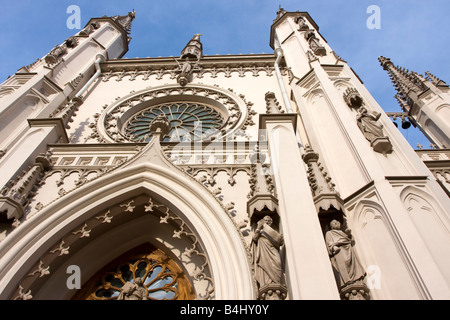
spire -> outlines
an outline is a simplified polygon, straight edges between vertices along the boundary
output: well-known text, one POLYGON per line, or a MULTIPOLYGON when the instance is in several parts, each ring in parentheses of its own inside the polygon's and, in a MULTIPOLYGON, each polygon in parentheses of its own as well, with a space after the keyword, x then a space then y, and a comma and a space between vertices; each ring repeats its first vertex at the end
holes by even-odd
POLYGON ((200 39, 201 34, 195 34, 185 47, 181 52, 181 54, 180 59, 191 58, 193 58, 197 60, 197 61, 200 60, 203 55, 203 48, 200 39))
POLYGON ((279 5, 279 8, 276 14, 277 14, 277 16, 274 21, 275 22, 281 18, 287 11, 280 6, 282 5, 279 5))
POLYGON ((448 86, 445 81, 442 80, 437 77, 430 72, 428 71, 426 71, 425 74, 425 78, 436 86, 438 87, 439 86, 444 87, 448 87, 448 86))
POLYGON ((403 109, 407 106, 411 107, 414 103, 418 95, 428 89, 427 88, 423 79, 415 72, 394 65, 390 59, 380 56, 378 60, 385 71, 386 70, 388 72, 389 76, 392 81, 397 92, 395 97, 399 102, 403 109))
POLYGON ((135 11, 133 8, 133 11, 128 13, 127 15, 122 15, 124 16, 117 15, 110 18, 113 20, 123 27, 123 28, 127 33, 128 37, 128 41, 132 40, 131 39, 130 35, 131 33, 131 29, 132 23, 135 17, 135 11))

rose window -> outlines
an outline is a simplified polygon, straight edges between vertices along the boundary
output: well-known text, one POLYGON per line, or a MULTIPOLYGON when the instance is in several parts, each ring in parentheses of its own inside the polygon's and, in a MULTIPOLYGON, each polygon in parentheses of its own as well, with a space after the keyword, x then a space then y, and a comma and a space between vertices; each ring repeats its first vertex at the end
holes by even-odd
POLYGON ((183 102, 177 103, 166 103, 151 107, 143 110, 128 119, 124 126, 123 133, 129 140, 137 142, 149 142, 151 138, 150 125, 159 115, 165 115, 170 123, 171 129, 164 139, 166 142, 174 141, 178 142, 200 140, 216 132, 224 125, 224 118, 221 113, 209 106, 199 103, 183 102))
POLYGON ((194 295, 191 285, 182 271, 175 262, 168 257, 161 251, 157 249, 150 254, 146 254, 130 257, 118 264, 101 272, 89 282, 74 299, 99 300, 178 300, 193 299, 194 295))

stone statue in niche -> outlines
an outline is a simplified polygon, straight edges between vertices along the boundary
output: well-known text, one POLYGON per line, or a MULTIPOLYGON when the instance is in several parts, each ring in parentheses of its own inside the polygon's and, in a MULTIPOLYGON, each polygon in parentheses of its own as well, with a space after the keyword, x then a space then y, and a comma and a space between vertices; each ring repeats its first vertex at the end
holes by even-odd
POLYGON ((55 46, 45 58, 45 62, 49 65, 51 65, 55 64, 59 61, 61 57, 67 53, 67 46, 64 42, 64 44, 55 46))
POLYGON ((280 300, 285 298, 287 290, 281 285, 283 274, 283 268, 280 253, 280 248, 284 243, 283 236, 272 227, 273 219, 268 215, 258 221, 252 241, 252 259, 255 275, 255 279, 258 286, 260 297, 267 300, 280 300))
POLYGON ((382 113, 373 112, 369 113, 367 109, 362 105, 358 110, 357 116, 356 117, 358 126, 365 137, 370 143, 375 152, 379 152, 384 154, 392 152, 392 145, 388 137, 383 136, 383 127, 378 121, 382 113))
POLYGON ((340 222, 336 220, 332 220, 330 223, 330 230, 325 235, 326 244, 333 268, 335 272, 337 283, 341 293, 341 298, 352 300, 364 300, 368 299, 369 290, 363 282, 366 274, 353 248, 354 240, 349 230, 342 231, 340 222))
POLYGON ((364 105, 364 103, 363 99, 359 93, 355 88, 347 88, 343 95, 343 97, 347 105, 351 108, 358 109, 362 106, 364 105))
POLYGON ((301 16, 299 16, 295 18, 295 22, 299 25, 299 27, 298 31, 305 31, 309 30, 309 26, 307 25, 305 19, 301 16))
POLYGON ((358 110, 357 118, 358 126, 368 141, 372 142, 377 138, 383 137, 383 126, 377 122, 382 114, 374 112, 369 113, 366 108, 362 106, 358 110))
POLYGON ((80 31, 79 35, 82 36, 87 36, 92 33, 101 26, 100 25, 98 22, 93 22, 88 25, 81 31, 80 31))
POLYGON ((307 31, 304 35, 311 49, 315 55, 323 56, 326 55, 326 49, 320 44, 319 40, 316 36, 314 32, 315 31, 310 30, 312 31, 307 31))
POLYGON ((59 45, 55 46, 45 58, 45 62, 49 65, 53 65, 57 63, 68 51, 68 48, 73 48, 77 46, 78 44, 77 38, 73 36, 66 39, 66 41, 61 45, 59 45))
POLYGON ((72 48, 76 47, 78 45, 78 41, 76 37, 74 36, 72 36, 67 39, 66 40, 64 44, 68 46, 66 47, 72 48))
POLYGON ((122 290, 119 295, 118 294, 117 300, 148 300, 148 294, 146 289, 143 285, 143 282, 141 278, 135 278, 134 283, 128 282, 122 287, 122 290))
POLYGON ((179 69, 179 74, 177 78, 177 82, 182 86, 184 86, 191 81, 192 75, 194 68, 198 68, 198 60, 193 67, 189 57, 186 57, 184 61, 180 64, 176 59, 175 61, 177 62, 179 69))

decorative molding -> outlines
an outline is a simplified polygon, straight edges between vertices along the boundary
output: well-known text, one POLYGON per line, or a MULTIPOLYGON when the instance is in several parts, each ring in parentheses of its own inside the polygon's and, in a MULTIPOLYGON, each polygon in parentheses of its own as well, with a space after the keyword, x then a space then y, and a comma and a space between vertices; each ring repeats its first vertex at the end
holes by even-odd
MULTIPOLYGON (((197 293, 197 298, 201 300, 209 300, 214 298, 214 281, 211 277, 210 263, 205 251, 196 235, 182 219, 166 206, 149 197, 146 203, 142 202, 142 195, 109 208, 105 213, 92 217, 66 234, 60 242, 43 254, 39 260, 22 279, 16 291, 11 298, 14 300, 29 300, 33 298, 31 289, 35 281, 50 275, 51 266, 58 263, 62 256, 70 255, 70 248, 74 246, 77 241, 91 237, 91 233, 95 232, 96 228, 105 224, 110 224, 113 217, 123 214, 131 214, 139 203, 143 205, 142 215, 151 214, 160 218, 160 223, 173 226, 173 236, 180 239, 183 237, 191 246, 186 248, 182 254, 189 258, 196 256, 203 260, 202 264, 197 265, 192 275, 194 282, 200 283, 200 287, 206 291, 197 293)), ((189 263, 196 263, 192 259, 189 263)))
POLYGON ((254 126, 253 116, 257 114, 252 108, 253 103, 245 100, 245 96, 241 94, 236 96, 232 89, 224 90, 218 90, 217 87, 210 87, 194 85, 188 85, 184 87, 176 86, 172 85, 144 90, 137 93, 133 92, 125 98, 119 99, 110 106, 105 105, 103 113, 94 115, 95 121, 88 126, 94 131, 85 140, 94 139, 101 143, 110 142, 134 142, 122 132, 123 130, 119 123, 123 124, 131 115, 132 110, 136 110, 135 114, 144 108, 150 108, 152 103, 156 105, 166 102, 175 101, 177 98, 201 103, 204 102, 213 106, 225 117, 224 124, 219 130, 204 137, 203 139, 222 139, 230 135, 238 129, 246 130, 248 126, 254 126), (231 94, 224 94, 228 91, 231 94))
POLYGON ((268 92, 265 94, 266 108, 266 113, 270 114, 271 113, 273 114, 284 113, 284 111, 276 98, 275 94, 272 92, 268 92))
MULTIPOLYGON (((225 63, 199 63, 197 69, 195 76, 196 78, 201 79, 208 75, 212 78, 216 78, 220 75, 229 78, 234 76, 243 77, 250 75, 254 77, 257 77, 263 74, 268 77, 272 77, 275 70, 272 63, 262 62, 245 62, 241 63, 237 62, 227 62, 225 63)), ((144 67, 128 66, 111 66, 113 65, 104 66, 102 76, 102 81, 107 82, 113 78, 117 81, 123 81, 126 77, 130 81, 134 81, 140 79, 146 81, 152 77, 156 80, 162 80, 165 76, 169 75, 171 79, 176 79, 178 74, 180 73, 180 67, 176 64, 167 63, 163 65, 157 65, 144 67)))
POLYGON ((318 212, 331 210, 332 206, 334 209, 343 211, 343 203, 344 203, 336 189, 331 177, 328 173, 323 164, 319 160, 319 154, 314 152, 314 150, 309 145, 305 145, 305 152, 302 157, 307 166, 308 181, 310 186, 315 205, 318 212))

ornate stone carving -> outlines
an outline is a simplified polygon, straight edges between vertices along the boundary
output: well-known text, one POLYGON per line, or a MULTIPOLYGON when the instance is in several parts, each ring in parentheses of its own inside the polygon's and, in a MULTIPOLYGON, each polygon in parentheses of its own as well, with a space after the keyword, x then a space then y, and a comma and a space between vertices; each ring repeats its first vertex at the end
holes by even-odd
POLYGON ((319 160, 319 156, 309 145, 305 145, 305 152, 302 156, 303 161, 307 164, 308 168, 307 172, 308 174, 308 179, 316 208, 319 212, 327 211, 333 208, 339 210, 343 210, 343 201, 336 189, 331 177, 328 173, 323 164, 319 160))
POLYGON ((440 79, 436 76, 431 73, 430 71, 426 71, 425 74, 425 78, 436 86, 439 87, 448 87, 448 86, 445 81, 440 79))
POLYGON ((266 216, 257 222, 257 224, 252 241, 251 249, 252 249, 253 266, 255 274, 255 279, 257 283, 260 299, 267 299, 281 300, 285 298, 286 294, 286 290, 282 284, 283 274, 283 267, 280 252, 281 247, 284 243, 282 235, 271 227, 273 221, 271 217, 266 216), (271 294, 268 294, 270 290, 271 294))
POLYGON ((78 41, 76 37, 72 36, 65 40, 65 42, 61 45, 59 45, 55 46, 45 58, 45 62, 50 66, 54 65, 61 61, 62 57, 67 54, 68 50, 68 48, 74 48, 78 45, 78 41))
POLYGON ((121 291, 117 298, 117 300, 148 300, 148 294, 146 289, 143 285, 143 283, 142 279, 138 277, 138 278, 134 279, 134 283, 130 282, 125 283, 125 285, 123 286, 121 291))
MULTIPOLYGON (((96 139, 100 142, 123 142, 134 141, 132 137, 128 137, 125 132, 126 126, 122 125, 129 119, 122 119, 123 115, 132 108, 139 109, 139 105, 143 103, 152 105, 150 100, 170 96, 180 95, 180 100, 190 95, 193 99, 211 99, 218 103, 222 104, 226 109, 226 114, 221 115, 224 119, 221 127, 215 131, 208 130, 206 135, 201 135, 201 140, 206 141, 213 139, 222 139, 230 137, 237 138, 231 134, 237 129, 246 130, 248 126, 252 126, 256 124, 253 118, 257 113, 252 109, 253 103, 246 100, 244 95, 239 95, 240 99, 236 100, 218 90, 194 87, 173 87, 156 89, 132 96, 126 100, 120 102, 116 102, 113 107, 104 106, 106 110, 99 114, 94 114, 95 123, 91 123, 88 127, 92 129, 92 134, 85 138, 85 142, 91 139, 96 139), (236 127, 241 124, 240 128, 236 127)), ((154 106, 157 107, 162 106, 162 103, 154 106)), ((146 111, 148 109, 144 109, 141 113, 146 111)), ((230 88, 229 91, 233 92, 230 88)))
POLYGON ((150 123, 150 131, 153 135, 157 134, 161 135, 160 136, 161 141, 164 137, 170 130, 171 125, 166 115, 162 114, 150 123))
MULTIPOLYGON (((228 78, 234 76, 245 77, 250 73, 254 78, 264 73, 267 77, 273 76, 274 66, 266 62, 254 62, 250 63, 240 62, 230 62, 225 65, 215 66, 214 63, 209 63, 205 61, 199 62, 189 59, 191 67, 191 72, 195 72, 196 77, 199 79, 204 78, 205 75, 209 74, 211 78, 216 78, 222 75, 228 78)), ((170 65, 166 65, 164 68, 158 67, 153 69, 150 65, 147 69, 141 68, 137 69, 117 66, 107 66, 102 76, 102 81, 107 82, 116 76, 116 81, 121 81, 128 76, 130 81, 136 80, 139 76, 143 80, 148 80, 153 76, 158 80, 163 80, 165 75, 170 75, 170 79, 176 79, 181 72, 183 65, 184 64, 174 59, 176 63, 170 65)), ((283 67, 282 71, 286 69, 283 67)))
POLYGON ((13 300, 31 300, 33 297, 31 293, 31 290, 29 290, 25 292, 24 288, 20 285, 19 287, 19 291, 18 296, 13 300))
POLYGON ((185 61, 181 64, 176 60, 179 67, 179 74, 177 78, 177 82, 182 86, 184 86, 188 83, 192 81, 192 74, 195 68, 198 70, 198 63, 203 55, 202 48, 202 44, 200 41, 200 34, 196 34, 189 42, 186 46, 181 53, 180 59, 185 61), (191 63, 190 58, 196 59, 195 66, 191 63))
POLYGON ((363 282, 366 274, 358 259, 357 255, 353 248, 354 241, 351 235, 350 230, 342 231, 340 222, 334 219, 330 224, 331 229, 326 233, 325 238, 326 244, 335 274, 337 283, 340 291, 342 299, 355 300, 367 300, 369 297, 369 290, 363 282))
POLYGON ((358 126, 365 137, 371 144, 374 151, 381 153, 385 155, 392 152, 392 145, 388 137, 384 136, 383 131, 383 126, 377 122, 382 114, 375 112, 369 113, 367 109, 362 105, 358 110, 357 118, 357 122, 358 126))
POLYGON ((74 36, 72 36, 67 39, 66 39, 65 43, 68 48, 74 48, 78 45, 78 41, 76 37, 74 36))
MULTIPOLYGON (((191 275, 194 280, 194 286, 198 283, 197 299, 202 299, 206 300, 214 298, 214 282, 211 276, 210 263, 203 247, 197 236, 184 221, 164 205, 157 202, 151 198, 140 196, 125 202, 126 206, 131 203, 134 206, 139 206, 142 210, 141 214, 147 213, 160 217, 160 223, 168 224, 173 227, 173 233, 174 237, 186 239, 188 245, 182 254, 189 258, 194 255, 202 259, 188 260, 195 265, 195 270, 193 270, 191 275)), ((80 226, 67 233, 65 237, 42 255, 36 263, 22 279, 11 299, 16 300, 28 300, 33 298, 31 288, 34 282, 41 278, 48 276, 52 267, 60 263, 62 258, 70 254, 69 249, 75 245, 75 243, 91 236, 96 231, 96 227, 110 223, 112 218, 118 215, 127 214, 127 210, 123 210, 122 206, 120 204, 108 209, 104 214, 98 215, 89 219, 80 226)), ((123 294, 124 300, 137 300, 141 295, 135 291, 138 288, 131 288, 131 284, 129 290, 127 290, 128 294, 123 294)))
POLYGON ((277 12, 277 16, 274 20, 274 23, 280 19, 283 15, 287 13, 287 11, 280 6, 282 5, 279 5, 279 10, 277 12))
POLYGON ((284 111, 277 100, 274 93, 272 92, 268 92, 265 94, 266 108, 266 113, 271 114, 285 113, 284 112, 284 111))
POLYGON ((295 22, 299 25, 298 31, 305 31, 310 30, 310 29, 305 20, 302 16, 301 16, 300 15, 295 18, 295 22))
POLYGON ((354 108, 357 109, 364 105, 364 101, 362 97, 359 93, 355 88, 349 88, 344 92, 343 97, 346 103, 350 108, 354 108))
POLYGON ((58 62, 59 62, 63 55, 65 55, 67 52, 67 45, 65 44, 61 45, 59 45, 55 46, 45 58, 45 61, 49 66, 54 65, 58 62))
POLYGON ((100 25, 98 22, 94 21, 88 25, 81 31, 79 33, 80 36, 88 36, 92 33, 101 26, 100 25))
POLYGON ((23 175, 19 177, 16 181, 9 181, 9 187, 4 187, 1 192, 0 199, 0 213, 6 215, 6 219, 12 221, 15 219, 19 219, 24 215, 25 209, 29 205, 29 200, 34 194, 34 190, 42 181, 45 172, 49 170, 51 166, 51 152, 49 151, 46 153, 42 153, 37 156, 33 165, 28 168, 28 170, 23 171, 23 175))
POLYGON ((83 78, 84 78, 84 75, 80 73, 80 74, 71 81, 70 80, 70 84, 75 88, 78 87, 78 86, 83 78))
POLYGON ((316 36, 314 31, 310 30, 312 31, 309 31, 305 32, 304 36, 308 43, 311 49, 315 55, 323 56, 326 55, 326 49, 320 44, 319 40, 316 36))
POLYGON ((205 294, 198 293, 198 298, 201 300, 206 300, 211 299, 214 289, 214 284, 212 279, 207 275, 209 267, 209 260, 206 254, 205 254, 197 237, 183 220, 174 214, 172 212, 169 208, 157 203, 157 202, 150 198, 148 203, 145 207, 145 211, 152 212, 156 209, 165 213, 160 218, 160 223, 169 224, 170 220, 175 222, 178 226, 178 228, 174 230, 174 237, 179 238, 182 236, 186 237, 193 242, 191 247, 187 247, 183 253, 183 254, 190 258, 192 254, 204 258, 204 264, 197 268, 193 276, 195 281, 202 281, 207 282, 205 294))
POLYGON ((249 179, 250 191, 246 198, 250 199, 247 202, 247 211, 251 219, 255 219, 260 216, 265 214, 269 214, 273 216, 278 216, 278 201, 272 176, 270 170, 270 164, 265 163, 266 155, 260 151, 259 146, 255 145, 254 151, 250 156, 250 160, 252 163, 250 175, 249 179))
POLYGON ((309 49, 306 53, 309 63, 311 63, 318 60, 317 56, 310 50, 309 49))

